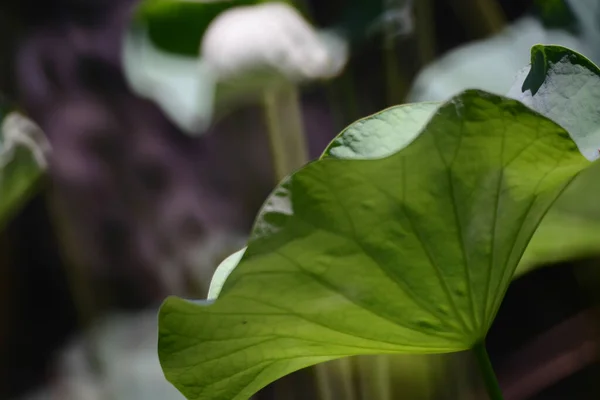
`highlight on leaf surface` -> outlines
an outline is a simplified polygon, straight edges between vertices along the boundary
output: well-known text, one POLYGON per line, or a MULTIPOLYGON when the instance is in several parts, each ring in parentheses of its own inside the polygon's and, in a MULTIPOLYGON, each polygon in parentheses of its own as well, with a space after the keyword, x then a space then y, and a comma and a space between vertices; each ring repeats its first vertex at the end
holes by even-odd
MULTIPOLYGON (((485 337, 519 261, 540 220, 571 179, 591 163, 583 157, 565 130, 517 101, 471 89, 438 107, 421 131, 408 123, 403 144, 387 156, 373 159, 324 158, 310 164, 286 179, 271 195, 258 216, 250 240, 237 267, 228 275, 216 300, 201 305, 173 297, 164 301, 159 318, 159 354, 166 377, 189 399, 245 399, 283 375, 308 366, 338 358, 363 354, 438 353, 469 349, 485 337)), ((347 129, 369 129, 354 136, 386 135, 386 130, 405 130, 401 122, 385 114, 399 111, 395 107, 347 129)))
POLYGON ((395 106, 357 121, 340 133, 329 145, 320 158, 355 159, 373 159, 382 158, 393 154, 405 147, 416 138, 429 120, 440 106, 440 102, 422 102, 395 106))

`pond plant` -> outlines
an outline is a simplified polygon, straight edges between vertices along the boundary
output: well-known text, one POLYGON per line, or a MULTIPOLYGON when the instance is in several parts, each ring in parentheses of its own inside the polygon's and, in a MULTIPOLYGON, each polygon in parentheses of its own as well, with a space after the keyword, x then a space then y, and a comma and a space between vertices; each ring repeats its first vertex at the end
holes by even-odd
POLYGON ((0 224, 4 227, 34 193, 39 187, 38 183, 45 174, 50 150, 50 146, 44 134, 38 125, 27 117, 10 102, 6 99, 0 96, 0 191, 2 198, 0 205, 0 224))
MULTIPOLYGON (((162 305, 159 316, 159 357, 166 377, 189 399, 244 400, 277 379, 302 368, 340 358, 369 354, 428 354, 473 350, 490 399, 504 398, 485 348, 485 338, 515 273, 523 274, 548 259, 567 258, 597 246, 578 234, 561 238, 561 254, 554 252, 555 241, 534 239, 556 228, 544 218, 565 193, 586 190, 584 179, 591 179, 600 142, 597 107, 600 70, 583 56, 564 47, 536 45, 532 50, 531 65, 520 73, 508 97, 477 90, 467 90, 442 103, 416 103, 393 107, 352 124, 333 140, 320 159, 311 162, 287 177, 273 190, 257 217, 246 247, 224 261, 215 273, 207 301, 169 297, 162 305)), ((559 215, 581 212, 565 205, 559 215)))

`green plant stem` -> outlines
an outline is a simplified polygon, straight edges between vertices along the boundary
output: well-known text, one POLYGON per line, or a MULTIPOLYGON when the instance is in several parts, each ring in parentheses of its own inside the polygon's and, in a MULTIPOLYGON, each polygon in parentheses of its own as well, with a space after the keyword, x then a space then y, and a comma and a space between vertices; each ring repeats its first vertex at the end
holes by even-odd
MULTIPOLYGON (((351 65, 347 65, 341 75, 332 80, 328 80, 324 85, 327 99, 331 108, 332 115, 335 122, 335 131, 341 131, 352 122, 359 119, 363 116, 360 111, 356 96, 351 65)), ((296 0, 294 3, 296 7, 303 15, 311 25, 317 25, 314 18, 313 8, 307 0, 296 0)))
POLYGON ((103 378, 106 376, 106 368, 100 354, 97 334, 93 327, 94 320, 98 315, 98 306, 91 278, 81 266, 74 261, 73 252, 79 251, 73 245, 76 232, 70 229, 62 222, 65 217, 66 210, 50 197, 45 196, 45 200, 49 206, 51 222, 60 243, 59 252, 64 262, 64 271, 75 307, 77 320, 84 335, 84 340, 82 344, 85 361, 94 374, 103 378))
POLYGON ((385 28, 384 37, 383 57, 386 80, 386 90, 387 102, 386 107, 403 103, 404 97, 408 89, 408 85, 401 73, 399 63, 397 57, 397 53, 396 40, 394 36, 393 27, 391 25, 385 28))
POLYGON ((375 356, 363 356, 355 358, 359 372, 359 376, 361 399, 384 400, 393 400, 392 391, 392 383, 391 364, 394 356, 382 355, 375 356))
POLYGON ((288 175, 304 165, 308 160, 308 151, 304 131, 299 95, 296 87, 290 84, 282 87, 266 89, 264 96, 264 103, 267 127, 275 174, 277 183, 288 175))
POLYGON ((416 37, 418 49, 419 59, 421 67, 424 67, 435 59, 436 52, 435 33, 435 25, 433 4, 433 0, 420 0, 415 3, 416 25, 416 37))
POLYGON ((450 0, 453 7, 468 29, 477 37, 486 37, 500 32, 505 25, 507 19, 502 8, 496 0, 450 0))
POLYGON ((485 342, 481 341, 473 347, 478 366, 483 378, 484 384, 490 400, 504 400, 502 392, 490 360, 485 346, 485 342))
POLYGON ((318 364, 313 367, 315 374, 316 384, 318 396, 319 400, 334 400, 334 391, 331 377, 328 369, 330 364, 326 363, 324 364, 318 364))
POLYGON ((357 394, 354 387, 353 382, 354 377, 353 358, 342 358, 322 364, 315 365, 316 381, 320 400, 334 400, 338 398, 342 398, 348 400, 356 400, 357 394))

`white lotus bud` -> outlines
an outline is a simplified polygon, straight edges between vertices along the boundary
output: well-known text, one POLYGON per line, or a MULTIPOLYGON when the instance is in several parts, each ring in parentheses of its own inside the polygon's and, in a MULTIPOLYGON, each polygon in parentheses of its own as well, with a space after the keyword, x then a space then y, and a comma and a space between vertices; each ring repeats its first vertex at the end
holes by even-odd
POLYGON ((336 37, 334 33, 324 32, 320 34, 292 7, 284 3, 267 3, 259 5, 233 8, 219 15, 209 26, 203 38, 201 46, 201 56, 204 62, 214 70, 221 81, 245 75, 251 76, 254 71, 266 71, 281 75, 294 82, 331 78, 339 74, 346 63, 348 56, 347 44, 341 37, 336 37))
POLYGON ((230 109, 248 100, 253 101, 260 99, 263 91, 274 85, 305 82, 331 78, 341 73, 348 59, 348 45, 345 39, 332 31, 317 31, 292 7, 284 3, 266 3, 252 6, 233 7, 217 16, 209 25, 203 37, 199 58, 170 54, 159 49, 149 40, 148 33, 141 30, 129 31, 124 39, 123 56, 124 71, 130 85, 135 92, 156 102, 170 119, 181 129, 190 134, 203 133, 213 121, 215 111, 224 108, 230 109))

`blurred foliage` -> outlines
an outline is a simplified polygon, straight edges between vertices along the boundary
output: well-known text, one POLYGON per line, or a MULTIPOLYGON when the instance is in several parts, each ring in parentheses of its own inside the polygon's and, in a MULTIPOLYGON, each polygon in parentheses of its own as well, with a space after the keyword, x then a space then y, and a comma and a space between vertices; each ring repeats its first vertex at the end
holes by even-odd
MULTIPOLYGON (((40 137, 31 136, 29 129, 39 129, 34 123, 23 116, 11 105, 4 100, 0 104, 0 124, 1 128, 0 157, 0 226, 4 227, 10 218, 20 209, 33 193, 36 184, 43 174, 42 166, 32 151, 40 152, 42 145, 37 148, 32 147, 38 145, 34 141, 40 137)), ((42 133, 38 131, 33 134, 42 133)))
POLYGON ((576 32, 577 28, 577 20, 570 6, 566 0, 535 0, 535 6, 545 26, 549 28, 562 28, 576 32))

